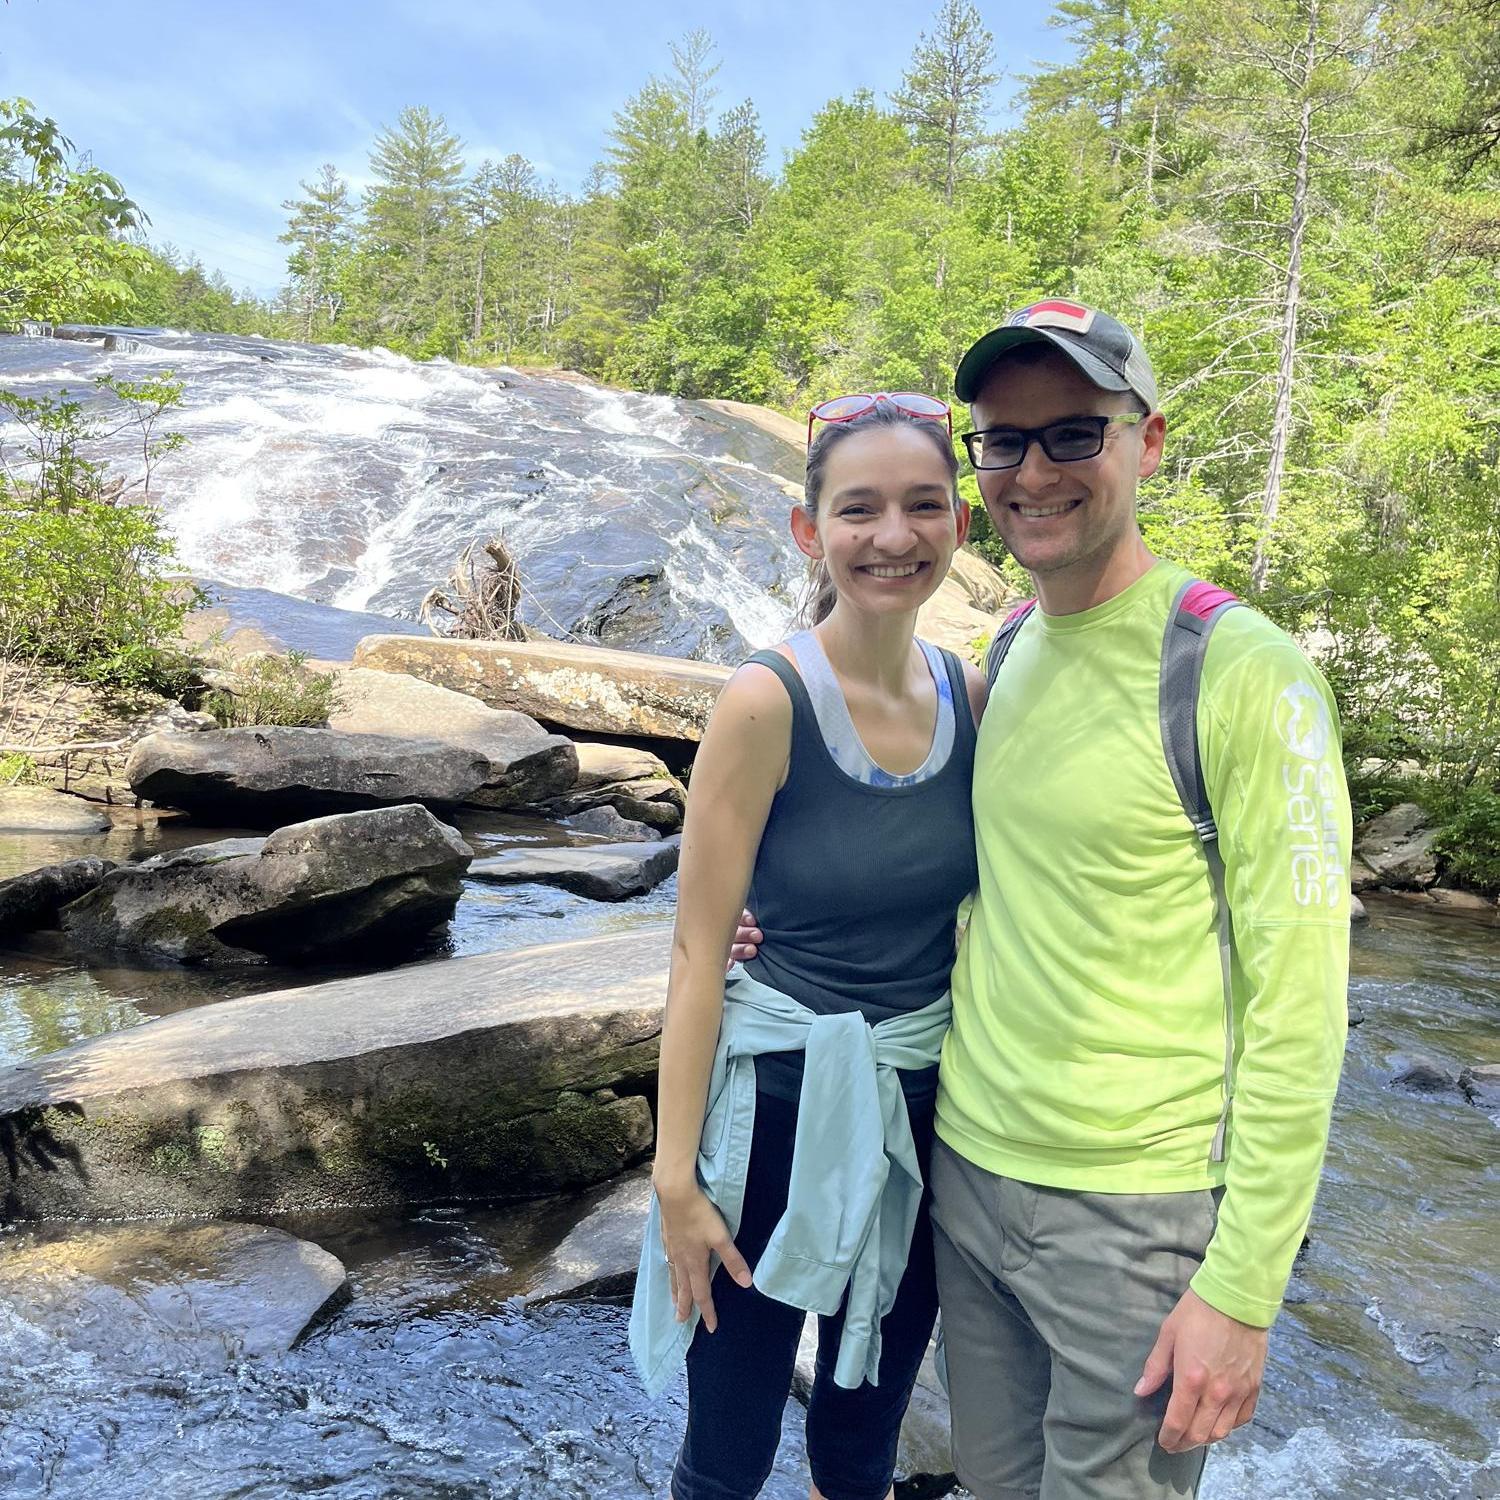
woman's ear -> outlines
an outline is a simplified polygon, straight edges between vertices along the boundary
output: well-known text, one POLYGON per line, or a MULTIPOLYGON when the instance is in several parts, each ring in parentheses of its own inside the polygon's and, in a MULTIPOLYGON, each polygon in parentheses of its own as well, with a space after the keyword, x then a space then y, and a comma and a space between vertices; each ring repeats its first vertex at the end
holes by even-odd
POLYGON ((972 519, 972 511, 968 502, 958 497, 955 508, 956 535, 957 537, 956 546, 961 547, 965 544, 970 530, 972 519))
POLYGON ((817 534, 816 521, 804 506, 798 504, 792 508, 790 519, 791 532, 795 543, 802 553, 812 559, 820 561, 824 558, 823 548, 817 534))

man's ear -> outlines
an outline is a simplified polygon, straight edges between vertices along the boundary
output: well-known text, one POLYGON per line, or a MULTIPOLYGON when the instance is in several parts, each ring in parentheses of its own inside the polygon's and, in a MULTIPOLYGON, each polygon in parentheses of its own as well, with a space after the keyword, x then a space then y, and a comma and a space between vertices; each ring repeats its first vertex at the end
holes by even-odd
POLYGON ((1142 441, 1141 459, 1138 474, 1141 479, 1147 479, 1154 475, 1162 460, 1166 430, 1165 416, 1159 411, 1151 412, 1141 425, 1142 441))
POLYGON ((790 519, 791 532, 795 543, 803 554, 814 560, 821 561, 824 556, 823 548, 817 534, 815 519, 803 505, 797 505, 792 508, 790 519))
POLYGON ((966 542, 972 524, 972 511, 968 502, 959 497, 956 503, 955 515, 957 539, 956 546, 961 548, 966 542))

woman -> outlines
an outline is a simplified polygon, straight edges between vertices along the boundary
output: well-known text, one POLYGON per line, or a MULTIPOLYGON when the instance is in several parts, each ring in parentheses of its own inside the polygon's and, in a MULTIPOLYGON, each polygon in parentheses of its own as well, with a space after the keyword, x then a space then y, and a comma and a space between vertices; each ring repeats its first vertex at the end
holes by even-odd
POLYGON ((806 1425, 813 1500, 888 1500, 901 1419, 935 1319, 936 1299, 923 1179, 932 1136, 938 1053, 947 1024, 956 909, 977 882, 970 797, 975 727, 985 692, 979 673, 914 637, 917 610, 936 591, 968 529, 968 509, 958 500, 948 407, 931 396, 840 397, 810 414, 805 501, 791 516, 795 542, 817 567, 810 629, 753 658, 725 685, 696 758, 683 838, 677 918, 661 1055, 655 1191, 632 1316, 631 1345, 649 1389, 660 1390, 686 1359, 690 1389, 687 1429, 671 1485, 675 1500, 750 1500, 771 1472, 805 1312, 820 1313, 819 1352, 806 1425), (747 894, 765 936, 756 958, 725 981, 723 960, 747 894))

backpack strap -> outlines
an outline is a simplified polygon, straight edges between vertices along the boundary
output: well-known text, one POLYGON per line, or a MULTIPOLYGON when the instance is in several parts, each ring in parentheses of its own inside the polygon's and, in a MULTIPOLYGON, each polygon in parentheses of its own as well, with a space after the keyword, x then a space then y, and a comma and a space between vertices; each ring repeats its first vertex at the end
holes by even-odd
POLYGON ((1216 824, 1203 773, 1197 733, 1197 707, 1210 634, 1223 614, 1241 603, 1235 595, 1207 583, 1192 580, 1180 589, 1170 609, 1162 647, 1159 686, 1159 712, 1163 749, 1180 800, 1204 851, 1213 887, 1224 1002, 1225 1061, 1223 1105, 1211 1147, 1211 1161, 1223 1161, 1233 1082, 1232 930, 1225 871, 1216 824))
POLYGON ((1021 626, 1035 609, 1037 601, 1033 598, 1026 601, 1011 611, 1002 622, 992 640, 987 654, 985 671, 988 688, 993 690, 1000 668, 1021 626))

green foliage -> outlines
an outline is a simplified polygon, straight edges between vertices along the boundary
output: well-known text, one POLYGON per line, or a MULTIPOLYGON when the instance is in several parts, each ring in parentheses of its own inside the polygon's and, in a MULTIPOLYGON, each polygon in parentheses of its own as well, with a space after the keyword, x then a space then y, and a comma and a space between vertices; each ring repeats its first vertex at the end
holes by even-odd
POLYGON ((81 680, 130 687, 174 688, 186 669, 174 642, 184 616, 201 601, 198 591, 166 576, 174 559, 173 543, 148 499, 155 465, 183 442, 179 434, 159 432, 160 420, 180 399, 181 387, 167 376, 137 383, 101 376, 95 384, 114 404, 98 415, 64 391, 59 398, 34 398, 0 390, 0 409, 28 435, 19 452, 0 444, 0 645, 6 654, 55 664, 81 680), (128 434, 139 448, 140 470, 132 479, 111 475, 98 455, 104 444, 128 434))
POLYGON ((1500 793, 1494 786, 1473 786, 1454 796, 1446 808, 1434 844, 1435 850, 1444 863, 1447 875, 1452 882, 1491 894, 1500 894, 1500 793))
POLYGON ((31 785, 40 784, 41 780, 36 763, 31 756, 21 752, 10 752, 0 756, 0 786, 31 785))
POLYGON ((139 228, 144 218, 116 179, 95 166, 75 160, 73 145, 52 120, 35 115, 28 99, 0 100, 0 323, 14 328, 24 319, 109 321, 128 310, 133 299, 127 278, 144 262, 145 252, 120 238, 127 231, 139 228))
POLYGON ((285 656, 269 654, 255 656, 235 669, 228 683, 215 688, 203 699, 203 709, 214 717, 222 729, 261 725, 318 727, 324 725, 340 705, 336 674, 312 672, 306 668, 307 654, 297 651, 285 656))

